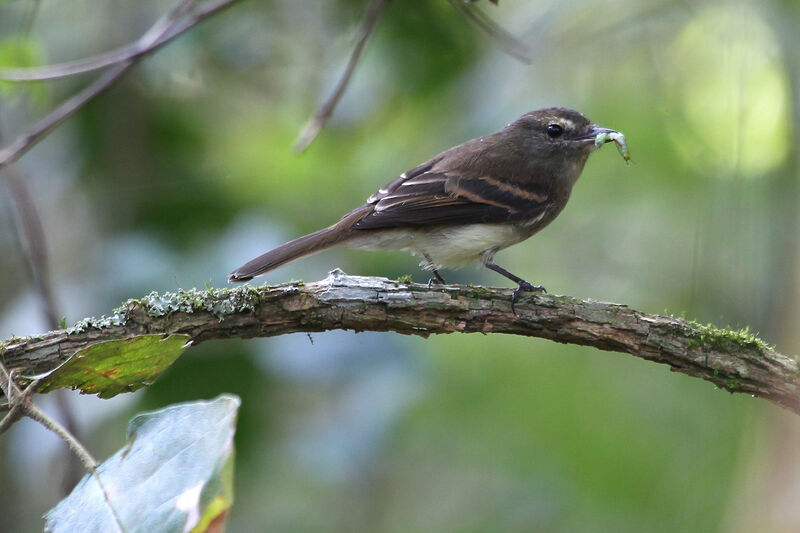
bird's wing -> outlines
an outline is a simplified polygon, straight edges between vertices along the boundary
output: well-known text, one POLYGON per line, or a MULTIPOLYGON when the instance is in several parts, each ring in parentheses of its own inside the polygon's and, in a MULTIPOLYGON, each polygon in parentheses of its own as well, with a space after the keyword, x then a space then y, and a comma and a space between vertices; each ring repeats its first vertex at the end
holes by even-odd
POLYGON ((367 205, 372 205, 372 210, 353 224, 351 228, 360 230, 434 224, 452 225, 534 220, 544 215, 550 204, 547 190, 538 184, 510 182, 487 175, 467 177, 456 171, 435 171, 433 162, 405 173, 370 197, 367 205))

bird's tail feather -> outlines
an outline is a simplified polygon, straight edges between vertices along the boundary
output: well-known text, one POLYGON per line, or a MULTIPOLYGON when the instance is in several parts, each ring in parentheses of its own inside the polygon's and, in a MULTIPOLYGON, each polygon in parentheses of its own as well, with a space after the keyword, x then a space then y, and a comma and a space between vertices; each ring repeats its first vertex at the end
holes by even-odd
POLYGON ((286 264, 323 250, 347 240, 351 236, 351 232, 344 229, 338 225, 334 225, 290 241, 248 262, 231 273, 228 278, 228 282, 242 282, 247 281, 259 275, 266 273, 286 264))

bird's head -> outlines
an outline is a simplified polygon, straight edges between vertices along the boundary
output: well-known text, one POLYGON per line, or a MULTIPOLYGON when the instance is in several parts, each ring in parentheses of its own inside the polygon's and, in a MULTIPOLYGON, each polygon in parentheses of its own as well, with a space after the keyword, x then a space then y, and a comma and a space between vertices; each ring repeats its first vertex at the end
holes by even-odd
MULTIPOLYGON (((601 127, 593 123, 581 113, 571 109, 560 107, 552 107, 529 112, 507 126, 503 131, 506 135, 515 140, 519 148, 528 158, 533 158, 538 162, 537 166, 543 167, 557 175, 568 177, 573 182, 577 179, 590 153, 598 147, 596 140, 601 134, 619 134, 614 130, 601 127)), ((612 141, 612 137, 604 135, 600 144, 612 141)))

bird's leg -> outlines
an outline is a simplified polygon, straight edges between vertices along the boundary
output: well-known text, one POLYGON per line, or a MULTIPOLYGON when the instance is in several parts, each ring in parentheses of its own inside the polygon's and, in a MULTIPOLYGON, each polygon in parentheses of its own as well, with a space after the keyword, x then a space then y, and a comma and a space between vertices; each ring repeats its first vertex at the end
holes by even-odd
POLYGON ((430 278, 428 282, 428 287, 430 288, 433 284, 437 284, 446 285, 446 282, 436 269, 433 269, 432 271, 434 275, 434 278, 430 278))
POLYGON ((512 313, 516 314, 515 309, 515 303, 519 296, 523 292, 528 292, 537 291, 546 292, 546 289, 540 285, 533 285, 492 262, 488 260, 485 264, 486 267, 504 276, 518 284, 518 288, 512 293, 511 304, 512 313))
MULTIPOLYGON (((445 280, 439 273, 436 268, 430 268, 435 278, 430 278, 428 281, 428 288, 430 288, 435 284, 447 285, 445 280)), ((425 259, 430 267, 436 265, 428 254, 423 254, 425 259)))

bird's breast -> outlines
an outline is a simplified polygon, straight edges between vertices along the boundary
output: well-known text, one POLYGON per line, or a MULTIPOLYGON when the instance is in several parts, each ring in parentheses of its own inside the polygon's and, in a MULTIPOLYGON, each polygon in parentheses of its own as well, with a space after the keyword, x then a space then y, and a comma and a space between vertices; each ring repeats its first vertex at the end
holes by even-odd
POLYGON ((407 250, 419 255, 430 257, 436 267, 457 267, 479 259, 481 255, 490 250, 495 251, 508 247, 530 237, 538 228, 517 223, 482 223, 462 225, 442 226, 427 228, 400 228, 387 230, 367 231, 347 243, 349 247, 367 250, 407 250))

